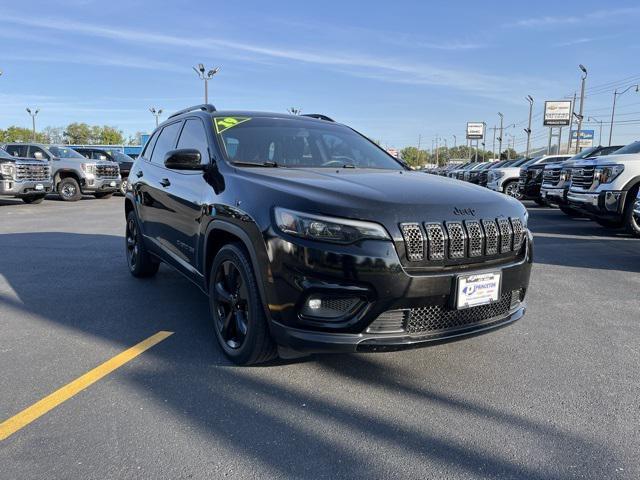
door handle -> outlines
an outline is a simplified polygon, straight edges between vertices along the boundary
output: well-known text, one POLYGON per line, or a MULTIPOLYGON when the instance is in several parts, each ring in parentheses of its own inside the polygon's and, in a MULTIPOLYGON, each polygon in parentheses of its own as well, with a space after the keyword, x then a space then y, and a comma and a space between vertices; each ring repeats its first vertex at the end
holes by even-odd
POLYGON ((137 177, 140 178, 144 175, 143 172, 144 171, 139 170, 136 174, 137 177))
POLYGON ((166 188, 167 187, 171 185, 170 181, 166 178, 164 178, 159 182, 160 184, 161 185, 166 188))

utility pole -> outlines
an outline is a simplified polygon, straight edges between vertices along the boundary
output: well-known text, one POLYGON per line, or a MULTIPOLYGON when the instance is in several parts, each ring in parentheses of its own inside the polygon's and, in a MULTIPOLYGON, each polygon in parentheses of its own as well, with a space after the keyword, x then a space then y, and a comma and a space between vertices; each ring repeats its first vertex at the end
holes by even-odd
POLYGON ((30 108, 26 108, 27 113, 31 116, 32 120, 32 141, 35 142, 36 140, 36 130, 35 119, 39 112, 39 110, 37 107, 33 112, 30 108))
POLYGON ((567 151, 568 155, 571 151, 572 145, 572 133, 573 125, 575 121, 575 110, 577 94, 574 92, 573 100, 572 105, 572 110, 569 128, 568 142, 567 151))
POLYGON ((588 121, 592 121, 598 123, 599 125, 599 145, 602 146, 602 135, 603 121, 601 120, 599 120, 594 117, 588 117, 588 121))
POLYGON ((155 110, 157 109, 153 106, 149 108, 149 110, 155 118, 156 129, 158 127, 159 123, 159 116, 163 113, 163 109, 159 109, 155 110))
POLYGON ((583 74, 581 80, 581 86, 580 107, 578 117, 578 126, 576 139, 576 143, 575 154, 578 154, 580 150, 580 135, 582 126, 583 118, 584 101, 585 87, 586 80, 588 72, 584 65, 580 64, 579 67, 583 74))
POLYGON ((219 71, 221 67, 216 67, 207 71, 204 65, 201 63, 193 67, 194 70, 200 79, 204 81, 204 87, 205 85, 204 94, 204 103, 208 105, 208 81, 214 77, 219 71))
POLYGON ((454 143, 454 149, 457 148, 457 138, 455 134, 453 135, 454 143))
POLYGON ((526 99, 529 103, 529 110, 528 125, 527 129, 525 129, 526 134, 527 132, 527 136, 526 153, 525 158, 529 158, 530 146, 530 139, 532 131, 531 129, 532 117, 532 112, 534 101, 533 97, 529 94, 526 98, 526 99))
POLYGON ((495 125, 492 127, 493 133, 493 138, 492 151, 492 155, 495 159, 495 151, 496 133, 497 128, 495 125))
POLYGON ((417 150, 417 155, 418 165, 422 164, 421 163, 421 135, 420 133, 418 137, 417 150))
POLYGON ((631 85, 629 86, 624 90, 619 93, 617 89, 614 92, 612 111, 609 138, 609 146, 611 146, 612 140, 612 135, 614 122, 614 118, 616 105, 616 100, 617 96, 623 95, 625 93, 630 89, 635 86, 636 88, 636 92, 640 91, 639 90, 639 86, 640 85, 636 84, 635 85, 631 85))
POLYGON ((498 138, 499 143, 499 147, 498 158, 499 160, 501 157, 502 148, 503 134, 503 114, 499 112, 498 113, 498 114, 500 118, 500 125, 499 130, 500 128, 500 134, 498 138))

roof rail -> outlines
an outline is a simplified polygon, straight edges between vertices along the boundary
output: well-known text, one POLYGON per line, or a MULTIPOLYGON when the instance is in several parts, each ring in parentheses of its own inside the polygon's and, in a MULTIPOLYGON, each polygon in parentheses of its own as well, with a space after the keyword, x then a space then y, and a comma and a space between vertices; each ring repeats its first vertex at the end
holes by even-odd
POLYGON ((172 118, 179 115, 193 111, 199 110, 208 112, 209 113, 215 112, 216 110, 215 106, 211 104, 203 104, 190 107, 189 107, 174 113, 167 118, 172 118))
POLYGON ((325 115, 321 114, 304 114, 300 116, 303 116, 313 118, 326 121, 333 122, 335 123, 335 121, 331 118, 325 115))

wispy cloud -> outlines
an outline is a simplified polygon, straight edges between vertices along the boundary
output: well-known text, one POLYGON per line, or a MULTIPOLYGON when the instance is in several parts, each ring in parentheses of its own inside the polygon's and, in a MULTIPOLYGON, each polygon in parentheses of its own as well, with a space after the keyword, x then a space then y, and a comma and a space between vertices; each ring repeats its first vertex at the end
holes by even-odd
POLYGON ((599 10, 582 15, 552 16, 533 17, 525 19, 521 19, 515 22, 507 24, 506 26, 513 27, 543 28, 564 25, 581 24, 601 20, 610 20, 618 18, 624 18, 632 15, 636 15, 640 14, 640 7, 623 8, 603 10, 599 10))
MULTIPOLYGON (((220 54, 234 55, 238 52, 270 58, 338 68, 346 74, 388 82, 443 86, 476 93, 504 92, 513 82, 513 78, 507 82, 498 77, 471 71, 436 66, 429 64, 370 55, 357 52, 314 51, 268 46, 211 37, 200 38, 160 34, 101 25, 54 19, 16 17, 5 14, 3 21, 15 24, 60 31, 70 34, 79 34, 141 45, 163 46, 202 51, 215 51, 220 54)), ((125 67, 136 62, 120 59, 102 60, 103 62, 119 60, 125 67)), ((149 65, 161 68, 171 68, 171 66, 159 63, 149 65)), ((461 48, 452 43, 448 48, 461 48)), ((88 57, 82 61, 90 61, 88 57)))

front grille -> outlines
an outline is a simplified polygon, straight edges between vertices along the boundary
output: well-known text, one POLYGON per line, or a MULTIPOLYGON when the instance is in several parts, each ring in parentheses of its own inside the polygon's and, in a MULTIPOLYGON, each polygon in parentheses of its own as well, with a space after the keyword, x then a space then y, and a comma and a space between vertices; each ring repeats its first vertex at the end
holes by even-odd
POLYGON ((404 223, 399 225, 404 239, 407 260, 412 263, 426 261, 439 262, 449 259, 454 260, 460 260, 485 256, 492 256, 519 251, 524 241, 526 229, 524 223, 518 218, 511 218, 502 217, 495 219, 471 220, 439 223, 433 222, 428 222, 421 225, 417 223, 404 223))
POLYGON ((16 181, 46 181, 50 179, 50 166, 46 164, 17 163, 16 166, 16 181))
POLYGON ((478 184, 481 185, 486 185, 488 181, 488 172, 484 171, 483 171, 479 173, 478 178, 478 184))
POLYGON ((583 189, 589 189, 593 183, 594 178, 595 166, 590 166, 588 167, 575 167, 571 169, 571 177, 572 187, 577 187, 583 189))
POLYGON ((117 178, 119 174, 119 167, 116 165, 109 165, 98 164, 96 167, 96 176, 100 178, 117 178))
POLYGON ((451 309, 445 306, 436 305, 414 308, 409 311, 408 317, 405 328, 406 332, 411 333, 416 333, 433 332, 466 327, 489 319, 507 314, 511 308, 512 291, 502 295, 499 301, 491 304, 483 305, 460 310, 451 309))
POLYGON ((543 183, 552 186, 556 186, 560 182, 561 168, 557 167, 558 168, 545 168, 543 175, 543 183))

